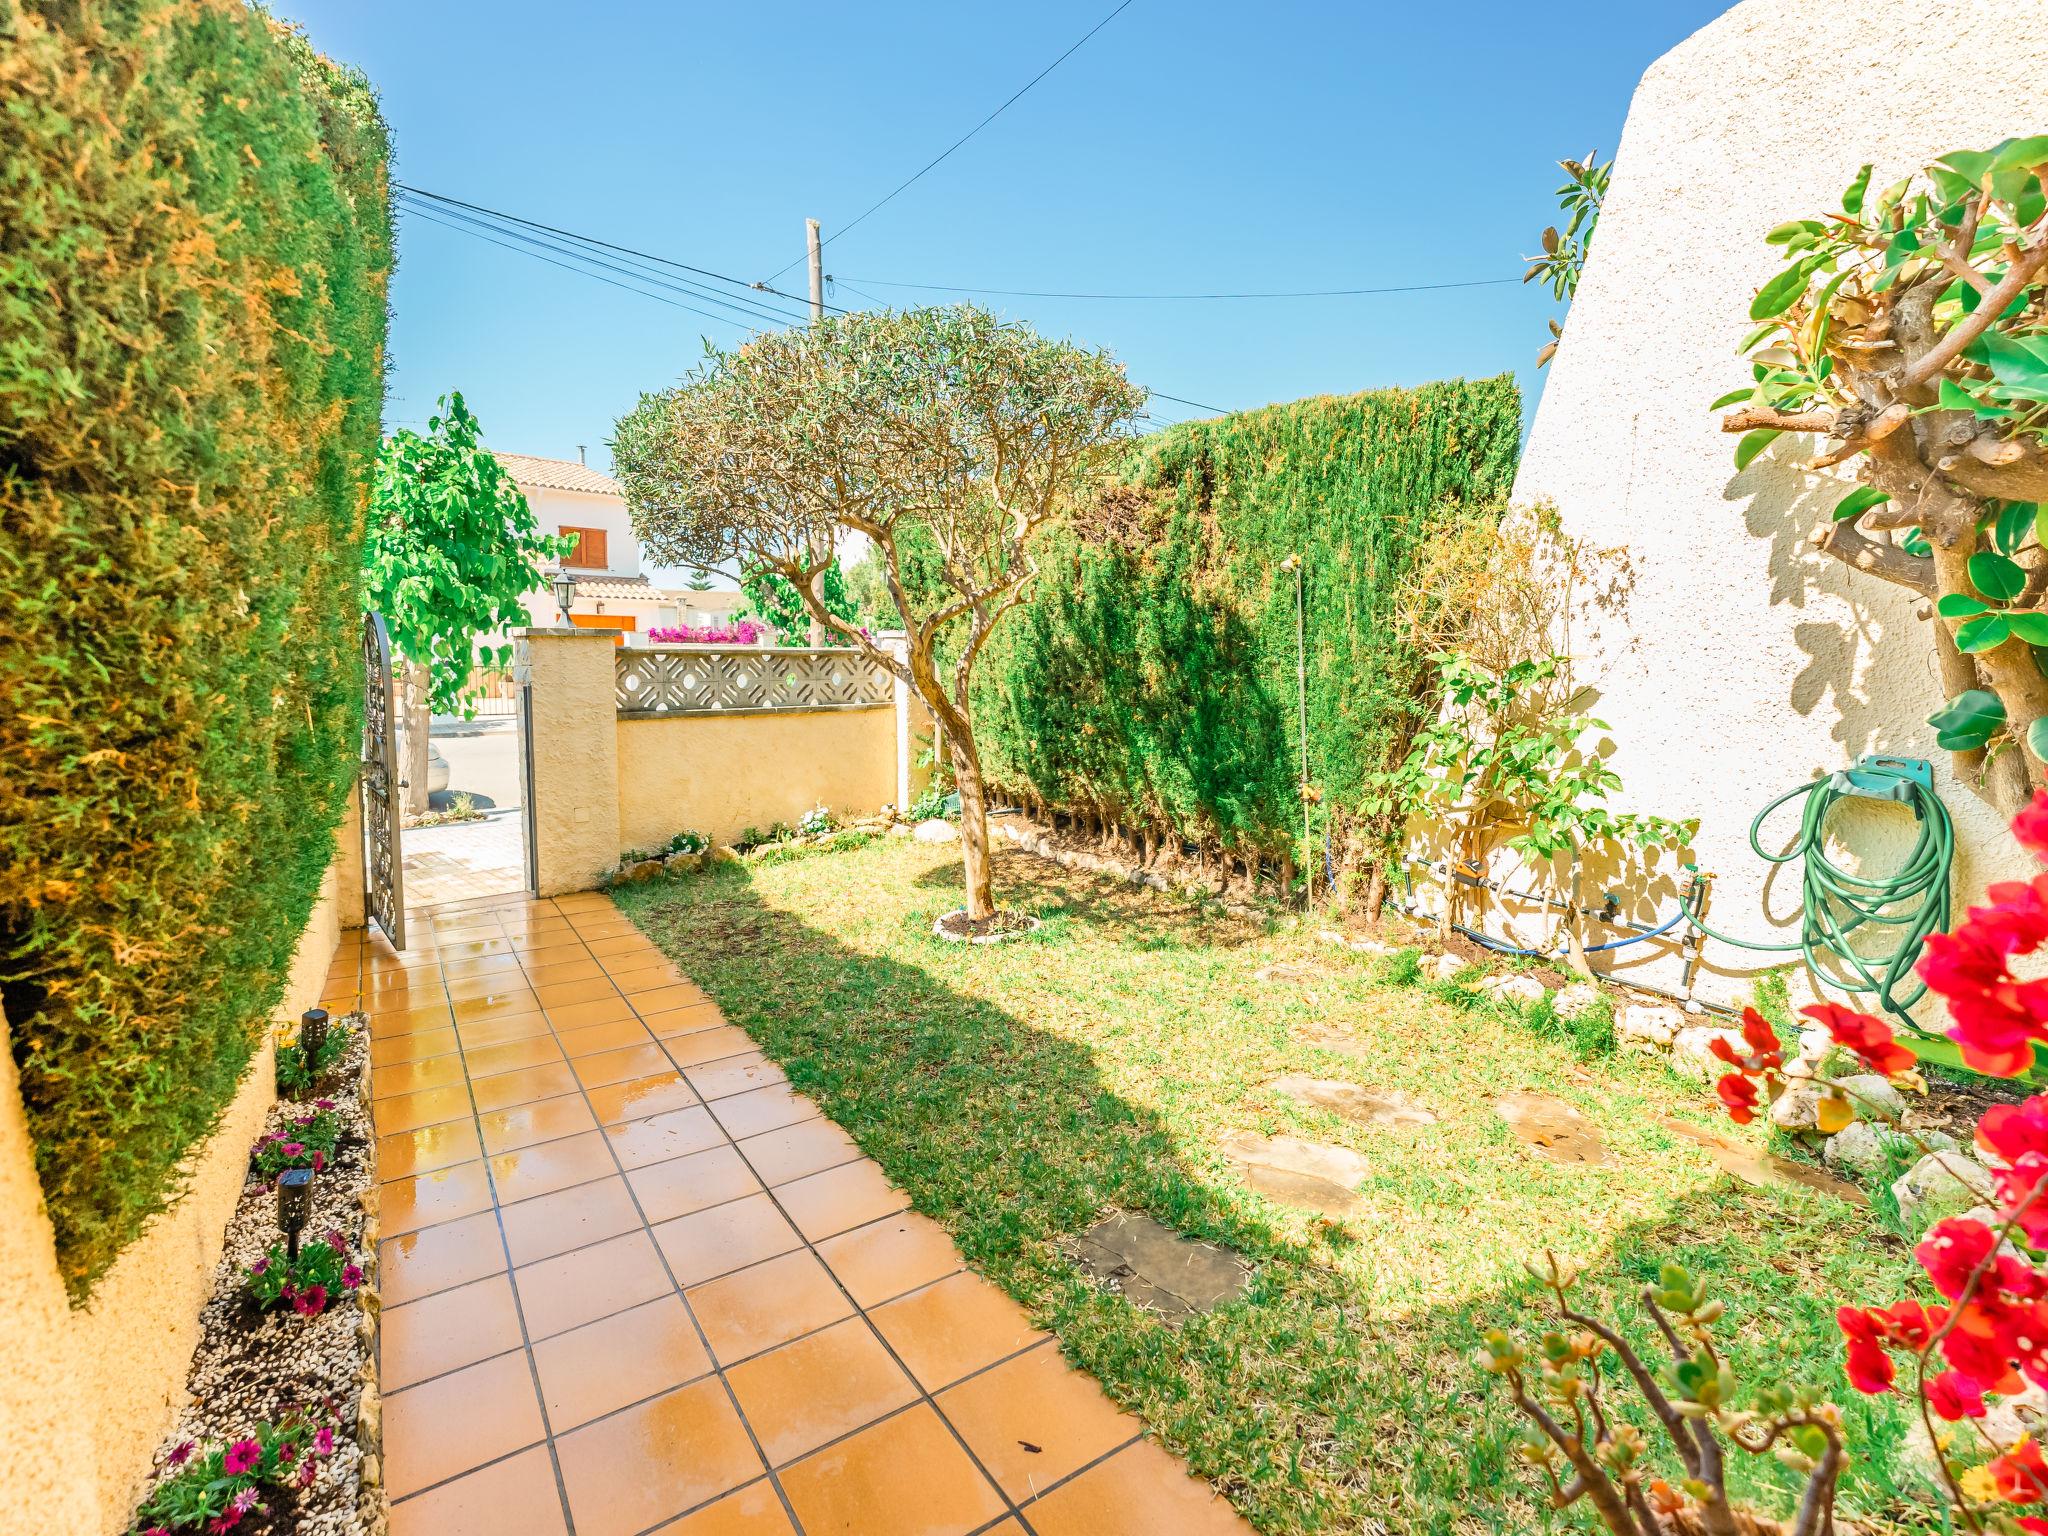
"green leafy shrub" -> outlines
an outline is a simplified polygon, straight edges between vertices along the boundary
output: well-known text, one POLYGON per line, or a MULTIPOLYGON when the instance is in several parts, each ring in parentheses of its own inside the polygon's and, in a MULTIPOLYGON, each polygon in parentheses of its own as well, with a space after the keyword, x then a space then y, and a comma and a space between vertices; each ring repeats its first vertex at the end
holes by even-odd
POLYGON ((307 1168, 319 1173, 332 1160, 342 1127, 331 1100, 319 1100, 312 1114, 301 1117, 283 1131, 267 1133, 258 1143, 254 1156, 255 1166, 264 1177, 274 1180, 285 1169, 307 1168))
POLYGON ((391 230, 386 184, 389 142, 370 87, 240 0, 138 0, 116 7, 0 0, 0 356, 0 589, 0 991, 62 1270, 78 1296, 177 1190, 180 1161, 217 1121, 252 1058, 329 860, 360 730, 359 575, 365 491, 378 443, 391 230))
POLYGON ((1422 706, 1423 662, 1393 620, 1402 585, 1439 529, 1505 497, 1516 461, 1521 402, 1506 377, 1299 402, 1181 426, 1139 441, 1098 514, 1040 540, 1040 573, 1019 613, 988 641, 976 696, 990 778, 1011 794, 1243 857, 1278 854, 1296 845, 1302 830, 1294 578, 1281 568, 1291 554, 1303 557, 1310 799, 1343 862, 1345 829, 1370 778, 1402 750, 1422 706))
POLYGON ((308 1487, 318 1478, 321 1464, 334 1454, 336 1425, 331 1407, 293 1412, 275 1424, 259 1423, 252 1435, 200 1449, 188 1440, 171 1451, 168 1464, 177 1470, 146 1497, 137 1513, 135 1529, 142 1536, 177 1536, 186 1533, 230 1531, 252 1512, 272 1513, 272 1501, 308 1487))
POLYGON ((244 1270, 245 1291, 259 1310, 267 1311, 286 1306, 301 1316, 319 1316, 331 1302, 361 1286, 364 1271, 349 1260, 346 1239, 340 1231, 330 1231, 318 1240, 304 1244, 294 1259, 285 1244, 273 1244, 264 1257, 244 1270))
POLYGON ((276 1055, 276 1081, 278 1096, 284 1099, 300 1099, 310 1093, 346 1052, 352 1032, 345 1024, 331 1023, 312 1052, 307 1052, 301 1039, 279 1046, 276 1055))

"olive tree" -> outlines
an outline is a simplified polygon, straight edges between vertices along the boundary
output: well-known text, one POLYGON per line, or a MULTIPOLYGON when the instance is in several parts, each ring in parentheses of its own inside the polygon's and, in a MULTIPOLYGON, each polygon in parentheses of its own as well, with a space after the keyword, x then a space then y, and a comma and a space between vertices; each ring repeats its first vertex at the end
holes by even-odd
POLYGON ((1752 383, 1716 401, 1725 431, 1739 433, 1738 470, 1783 434, 1811 434, 1819 445, 1805 468, 1855 475, 1809 542, 1852 569, 1906 587, 1930 602, 1947 706, 1931 719, 1940 746, 1954 752, 1959 775, 2008 813, 2048 780, 2048 616, 2042 609, 2048 562, 2040 504, 2048 499, 2048 205, 2044 198, 2048 135, 1950 155, 1872 195, 1869 165, 1848 186, 1839 212, 1784 223, 1765 237, 1785 254, 1787 266, 1759 291, 1752 306, 1752 383))
POLYGON ((1146 397, 1108 354, 1049 339, 970 305, 828 316, 803 329, 763 335, 732 351, 708 348, 705 361, 673 389, 645 396, 618 424, 612 451, 637 532, 657 560, 698 564, 732 561, 765 568, 790 583, 817 626, 856 647, 916 691, 944 736, 959 791, 967 918, 978 925, 994 916, 982 772, 969 701, 973 666, 997 623, 1020 602, 1034 573, 1031 535, 1074 503, 1104 447, 1129 433, 1146 397), (907 637, 901 657, 824 600, 823 579, 846 535, 869 540, 907 637))

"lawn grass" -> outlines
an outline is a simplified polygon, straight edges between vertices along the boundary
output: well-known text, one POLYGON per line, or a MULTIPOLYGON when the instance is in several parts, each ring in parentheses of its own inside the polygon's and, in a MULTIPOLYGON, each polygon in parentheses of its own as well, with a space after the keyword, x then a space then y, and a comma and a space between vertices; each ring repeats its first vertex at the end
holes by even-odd
MULTIPOLYGON (((772 867, 728 866, 617 891, 622 905, 883 1167, 1121 1403, 1139 1413, 1264 1532, 1532 1532, 1585 1528, 1550 1512, 1513 1457, 1520 1426, 1469 1357, 1486 1325, 1528 1319, 1539 1292, 1524 1265, 1547 1247, 1588 1267, 1589 1299, 1620 1312, 1669 1257, 1710 1278, 1731 1309, 1725 1332, 1738 1373, 1831 1385, 1860 1448, 1843 1510, 1910 1531, 1932 1496, 1897 1456, 1908 1422, 1897 1400, 1859 1398, 1842 1384, 1836 1302, 1894 1300, 1913 1268, 1907 1248, 1868 1211, 1810 1191, 1754 1188, 1723 1175, 1700 1147, 1659 1127, 1667 1114, 1726 1130, 1705 1088, 1641 1057, 1591 1056, 1598 1043, 1539 1029, 1464 994, 1391 979, 1414 969, 1318 945, 1310 928, 1222 916, 1005 849, 996 862, 998 901, 1046 916, 1038 934, 1000 946, 947 945, 930 934, 934 917, 958 904, 958 861, 948 850, 896 840, 772 867), (1089 1281, 1061 1246, 1111 1205, 1146 1211, 1187 1233, 1232 1244, 1257 1265, 1248 1293, 1220 1310, 1172 1326, 1089 1281), (1372 1161, 1359 1210, 1338 1221, 1278 1205, 1247 1189, 1217 1144, 1244 1129, 1344 1143, 1372 1161), (1614 1160, 1606 1167, 1553 1165, 1517 1142, 1492 1105, 1519 1088, 1556 1093, 1592 1120, 1614 1160), (1263 1085, 1291 1071, 1405 1091, 1435 1109, 1437 1125, 1372 1132, 1280 1097, 1263 1085), (1310 1022, 1346 1027, 1366 1047, 1363 1061, 1302 1042, 1294 1031, 1310 1022), (1316 968, 1308 979, 1258 981, 1260 968, 1285 960, 1316 968)), ((1749 1463, 1750 1488, 1769 1499, 1791 1474, 1749 1463)))

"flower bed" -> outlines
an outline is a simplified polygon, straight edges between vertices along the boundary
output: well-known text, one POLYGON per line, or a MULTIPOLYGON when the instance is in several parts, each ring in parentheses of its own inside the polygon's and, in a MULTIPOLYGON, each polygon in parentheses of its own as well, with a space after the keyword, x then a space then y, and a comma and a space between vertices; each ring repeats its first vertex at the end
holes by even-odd
POLYGON ((374 1385, 375 1295, 369 1284, 375 1235, 366 1208, 374 1184, 373 1141, 365 1101, 369 1056, 360 1018, 352 1018, 346 1046, 300 1099, 279 1101, 252 1153, 249 1176, 229 1226, 187 1383, 191 1399, 163 1447, 133 1528, 149 1536, 190 1532, 348 1536, 382 1530, 374 1385), (286 1256, 275 1173, 315 1165, 308 1213, 295 1263, 286 1256))

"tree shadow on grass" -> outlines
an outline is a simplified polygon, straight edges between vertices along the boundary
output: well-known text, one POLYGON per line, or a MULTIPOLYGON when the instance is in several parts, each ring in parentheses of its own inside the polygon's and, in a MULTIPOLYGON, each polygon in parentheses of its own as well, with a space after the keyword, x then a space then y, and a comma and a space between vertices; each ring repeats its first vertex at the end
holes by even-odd
MULTIPOLYGON (((1299 1237, 1274 1222, 1275 1208, 1241 1187, 1198 1145, 1210 1125, 1174 1132, 1157 1113, 1117 1092, 1095 1048, 961 989, 914 962, 856 948, 766 900, 744 868, 622 889, 618 901, 926 1213, 948 1227, 971 1263, 1029 1306, 1076 1360, 1269 1532, 1428 1532, 1435 1536, 1580 1529, 1544 1508, 1514 1456, 1520 1425, 1468 1360, 1485 1327, 1533 1322, 1541 1294, 1533 1280, 1376 1316, 1356 1272, 1361 1235, 1337 1224, 1312 1225, 1299 1237), (1244 1298, 1173 1325, 1098 1287, 1069 1261, 1062 1245, 1111 1206, 1147 1212, 1179 1231, 1229 1244, 1257 1266, 1244 1298)), ((1722 1182, 1673 1199, 1656 1218, 1625 1228, 1587 1264, 1588 1299, 1637 1330, 1634 1297, 1668 1255, 1718 1279, 1738 1318, 1731 1358, 1763 1380, 1797 1360, 1805 1378, 1839 1387, 1835 1292, 1868 1279, 1870 1258, 1809 1259, 1795 1238, 1805 1223, 1849 1218, 1819 1196, 1758 1191, 1722 1182)), ((1022 858, 998 863, 1006 901, 1108 882, 1022 858)), ((1904 1432, 1897 1408, 1841 1392, 1853 1429, 1887 1459, 1904 1432)), ((1129 944, 1139 917, 1169 930, 1199 914, 1134 913, 1112 888, 1081 916, 1129 944)), ((1533 1213, 1529 1229, 1472 1230, 1471 1243, 1540 1251, 1547 1238, 1533 1213)), ((1882 1471, 1856 1484, 1859 1508, 1914 1507, 1882 1471)), ((1747 1469, 1759 1486, 1791 1484, 1775 1465, 1747 1469)), ((1179 1066, 1171 1058, 1156 1067, 1169 1092, 1179 1066)), ((1416 1220, 1443 1222, 1444 1209, 1416 1209, 1416 1220)), ((1597 1177, 1628 1178, 1625 1163, 1597 1177)), ((1497 1154, 1475 1141, 1474 1159, 1497 1154)))
MULTIPOLYGON (((991 859, 996 905, 1047 918, 1062 915, 1088 923, 1122 928, 1130 942, 1152 949, 1170 949, 1196 941, 1205 949, 1231 949, 1267 938, 1270 926, 1263 921, 1226 915, 1219 907, 1158 892, 1098 871, 1072 869, 1028 851, 996 844, 991 859)), ((912 881, 914 888, 957 896, 964 888, 964 869, 956 858, 924 871, 912 881)))

